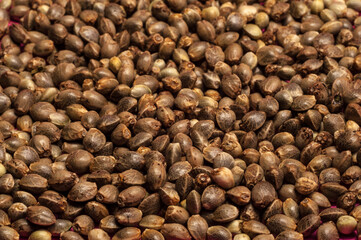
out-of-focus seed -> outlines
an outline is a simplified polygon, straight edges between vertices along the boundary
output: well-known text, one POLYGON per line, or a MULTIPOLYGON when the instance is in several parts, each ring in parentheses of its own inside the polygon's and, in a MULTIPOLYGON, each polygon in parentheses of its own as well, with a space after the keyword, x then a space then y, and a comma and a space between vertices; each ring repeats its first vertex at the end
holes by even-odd
POLYGON ((340 233, 345 234, 349 234, 353 232, 354 232, 355 228, 356 228, 357 222, 353 217, 349 216, 342 216, 338 218, 337 223, 337 228, 340 233))

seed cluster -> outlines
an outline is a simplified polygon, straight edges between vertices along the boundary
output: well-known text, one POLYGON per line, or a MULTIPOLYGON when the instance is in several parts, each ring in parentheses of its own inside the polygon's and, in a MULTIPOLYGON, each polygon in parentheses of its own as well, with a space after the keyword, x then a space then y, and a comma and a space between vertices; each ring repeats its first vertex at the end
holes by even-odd
POLYGON ((361 0, 107 0, 1 0, 0 5, 0 34, 1 39, 0 62, 0 240, 17 240, 22 237, 32 240, 51 240, 53 236, 65 240, 183 240, 301 240, 317 231, 317 240, 334 240, 357 231, 361 240, 361 175, 361 0), (10 20, 20 22, 8 26, 10 20))

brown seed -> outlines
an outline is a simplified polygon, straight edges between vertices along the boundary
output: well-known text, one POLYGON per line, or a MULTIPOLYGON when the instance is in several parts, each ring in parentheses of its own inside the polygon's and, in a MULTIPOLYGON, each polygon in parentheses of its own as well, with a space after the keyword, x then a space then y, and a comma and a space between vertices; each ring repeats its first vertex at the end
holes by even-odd
POLYGON ((117 222, 115 218, 116 217, 112 215, 108 215, 101 220, 99 224, 99 227, 105 231, 110 234, 114 234, 115 233, 119 230, 120 226, 117 222))
POLYGON ((285 239, 298 240, 303 239, 303 235, 295 231, 291 230, 287 230, 282 232, 274 239, 279 240, 287 240, 285 239))
POLYGON ((171 181, 177 180, 177 179, 186 174, 190 172, 192 167, 191 166, 187 161, 183 161, 181 162, 177 162, 175 163, 169 168, 168 173, 168 180, 171 181))
POLYGON ((268 205, 269 204, 274 201, 277 196, 277 194, 274 188, 270 183, 265 181, 261 181, 254 186, 252 190, 252 201, 255 206, 263 208, 267 207, 268 205))
POLYGON ((109 235, 104 231, 101 229, 91 229, 93 230, 89 231, 88 235, 88 239, 91 240, 101 240, 99 239, 109 240, 111 239, 109 235))
POLYGON ((96 195, 96 200, 99 202, 109 204, 116 203, 118 199, 119 190, 113 185, 107 184, 109 185, 105 185, 100 188, 99 189, 96 195))
POLYGON ((307 215, 310 214, 314 214, 318 215, 319 213, 319 208, 316 202, 309 198, 306 198, 300 202, 299 210, 302 217, 307 215))
POLYGON ((88 235, 91 230, 94 229, 94 223, 92 219, 89 216, 85 215, 81 215, 77 217, 76 217, 73 222, 73 227, 74 231, 82 235, 88 235))
POLYGON ((1 226, 0 229, 0 237, 3 239, 9 240, 11 239, 18 240, 20 237, 19 233, 13 228, 6 226, 1 226))
POLYGON ((224 93, 228 96, 232 98, 236 98, 241 92, 242 87, 242 83, 240 79, 237 75, 233 74, 233 75, 224 75, 221 81, 221 88, 224 93))
POLYGON ((224 189, 227 189, 231 188, 235 185, 232 171, 228 168, 224 167, 220 167, 222 168, 217 168, 212 171, 211 174, 212 180, 217 184, 224 189))
POLYGON ((65 197, 54 191, 48 190, 50 191, 46 191, 39 196, 38 200, 40 204, 49 208, 53 213, 57 213, 65 211, 65 210, 67 206, 67 202, 65 197))
POLYGON ((355 208, 350 212, 351 217, 352 216, 357 220, 361 219, 360 218, 360 213, 361 207, 355 206, 357 207, 353 207, 355 208))
POLYGON ((191 190, 193 189, 194 185, 194 179, 188 174, 186 174, 177 179, 175 184, 175 188, 179 194, 181 198, 181 199, 185 199, 191 190))
POLYGON ((263 214, 262 219, 264 221, 265 221, 271 217, 276 214, 281 214, 282 212, 282 201, 279 199, 275 199, 267 208, 263 214))
POLYGON ((247 187, 250 188, 254 187, 255 185, 263 179, 264 175, 264 171, 261 167, 261 166, 255 163, 252 163, 246 168, 244 176, 246 184, 247 187))
POLYGON ((320 226, 321 222, 321 217, 314 214, 309 214, 301 219, 298 223, 297 227, 297 231, 307 236, 308 235, 313 233, 315 229, 316 229, 320 226))
POLYGON ((160 230, 162 226, 164 223, 165 219, 159 216, 155 215, 146 215, 148 216, 144 216, 138 225, 144 228, 155 229, 160 230))
POLYGON ((262 127, 262 126, 265 122, 266 118, 266 114, 264 112, 258 111, 252 111, 248 113, 242 118, 242 122, 241 127, 246 131, 253 131, 258 129, 262 127))
POLYGON ((92 128, 85 134, 83 141, 83 144, 85 148, 86 149, 90 152, 92 153, 100 151, 105 144, 106 140, 106 138, 104 134, 100 131, 98 129, 92 128))
POLYGON ((226 228, 225 227, 216 225, 217 226, 212 226, 208 228, 207 233, 207 239, 211 240, 222 239, 230 240, 232 239, 232 235, 230 231, 226 228))
POLYGON ((188 218, 187 227, 192 237, 197 240, 205 240, 207 235, 208 225, 205 219, 199 215, 192 215, 189 219, 188 218))
POLYGON ((87 151, 83 150, 76 150, 69 154, 66 160, 66 164, 68 169, 75 172, 75 173, 82 174, 87 172, 91 163, 93 160, 93 155, 87 151))
POLYGON ((11 220, 14 221, 19 220, 17 219, 25 218, 27 210, 27 206, 23 203, 19 202, 16 202, 10 206, 8 210, 8 214, 11 220))
POLYGON ((163 235, 158 231, 153 229, 147 229, 143 231, 141 238, 143 240, 149 240, 153 239, 158 240, 163 240, 165 239, 163 235))
POLYGON ((70 189, 72 187, 78 182, 78 178, 76 174, 66 170, 62 170, 54 172, 48 181, 49 185, 55 190, 60 191, 66 191, 70 189))
POLYGON ((86 204, 84 209, 86 214, 90 216, 95 222, 98 222, 105 217, 109 215, 108 209, 107 209, 105 205, 102 204, 95 201, 91 201, 86 204))
POLYGON ((327 182, 329 183, 322 184, 320 190, 321 188, 321 193, 323 193, 329 200, 333 201, 337 199, 337 197, 341 195, 347 191, 346 187, 343 186, 337 183, 333 182, 327 182))
POLYGON ((297 179, 295 186, 296 189, 300 194, 307 195, 315 191, 318 187, 318 183, 313 180, 306 177, 299 177, 301 178, 297 179))
POLYGON ((56 219, 54 215, 49 208, 48 208, 41 206, 29 206, 27 212, 27 221, 28 219, 31 223, 42 226, 49 226, 55 223, 56 219))
POLYGON ((345 211, 350 211, 354 206, 357 200, 356 195, 354 192, 346 192, 340 196, 339 197, 337 200, 337 206, 341 208, 347 210, 345 211))
POLYGON ((183 239, 186 240, 190 240, 191 238, 191 236, 188 231, 183 225, 175 223, 171 223, 167 224, 164 224, 161 229, 161 232, 165 238, 166 239, 172 239, 179 240, 183 239))
POLYGON ((10 219, 8 215, 5 211, 1 210, 0 211, 0 223, 3 227, 4 226, 10 225, 10 219))
POLYGON ((238 209, 234 206, 229 204, 224 204, 216 208, 213 214, 213 221, 220 223, 224 223, 229 222, 237 218, 239 213, 238 209))
POLYGON ((318 229, 317 234, 317 238, 321 240, 324 239, 339 239, 339 234, 336 227, 335 223, 331 222, 325 222, 327 223, 323 223, 318 229))
POLYGON ((287 215, 280 214, 276 214, 268 219, 267 222, 267 226, 273 234, 277 235, 282 232, 288 230, 296 230, 296 225, 292 218, 285 216, 287 215))
POLYGON ((186 199, 186 208, 190 213, 194 215, 195 214, 199 214, 201 210, 201 197, 199 193, 195 190, 192 190, 188 195, 186 199))
POLYGON ((142 217, 142 212, 136 208, 121 208, 123 209, 118 209, 115 214, 115 217, 118 222, 120 225, 129 226, 136 226, 141 221, 142 217))
POLYGON ((178 192, 174 189, 167 187, 161 187, 159 191, 160 198, 164 204, 168 205, 176 205, 180 202, 180 198, 178 192))
POLYGON ((71 122, 64 127, 62 132, 62 136, 65 140, 70 141, 79 140, 83 139, 86 133, 86 131, 84 127, 82 126, 80 122, 71 122))
POLYGON ((144 200, 140 203, 138 207, 142 212, 144 216, 151 214, 156 214, 160 211, 161 207, 161 202, 160 195, 157 193, 153 193, 155 194, 150 194, 149 196, 144 198, 144 200))
POLYGON ((251 192, 247 187, 241 186, 237 186, 227 191, 227 195, 232 201, 238 205, 245 205, 249 203, 251 199, 251 192))
POLYGON ((85 182, 80 182, 74 185, 71 189, 68 194, 68 199, 75 202, 83 202, 88 201, 92 199, 96 196, 97 192, 97 186, 95 183, 84 181, 85 182))
POLYGON ((57 219, 54 225, 50 226, 48 229, 51 234, 54 235, 58 236, 67 231, 69 231, 72 225, 72 222, 68 220, 62 219, 57 219))
POLYGON ((212 185, 210 186, 209 186, 204 190, 202 195, 201 198, 201 202, 203 207, 208 210, 212 210, 216 208, 222 204, 225 200, 225 192, 224 190, 213 185, 212 185))
POLYGON ((299 220, 300 214, 299 210, 299 206, 295 200, 291 198, 287 198, 283 203, 283 211, 285 215, 291 218, 296 222, 299 220))
POLYGON ((336 208, 327 208, 322 211, 321 211, 320 215, 322 222, 332 221, 336 223, 338 218, 341 216, 346 215, 347 213, 344 209, 336 208))
POLYGON ((134 207, 139 205, 139 204, 144 198, 146 194, 146 192, 144 188, 139 186, 132 186, 125 189, 119 193, 117 202, 120 207, 134 207))
POLYGON ((183 208, 178 206, 168 206, 168 207, 165 213, 165 221, 169 223, 174 223, 185 224, 187 221, 189 217, 189 214, 186 209, 183 208))
POLYGON ((35 194, 39 194, 43 192, 47 189, 48 185, 47 179, 44 178, 37 174, 29 174, 23 177, 22 177, 19 183, 20 187, 23 189, 35 194))
POLYGON ((270 234, 270 232, 268 228, 265 225, 258 221, 254 220, 247 220, 249 221, 244 221, 242 224, 242 231, 251 237, 254 237, 260 234, 270 234))

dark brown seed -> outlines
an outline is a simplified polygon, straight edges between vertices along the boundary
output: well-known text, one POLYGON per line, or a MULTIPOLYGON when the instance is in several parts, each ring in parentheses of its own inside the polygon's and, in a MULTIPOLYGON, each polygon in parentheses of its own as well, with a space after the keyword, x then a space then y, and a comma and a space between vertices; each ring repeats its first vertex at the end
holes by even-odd
POLYGON ((87 172, 91 163, 93 159, 93 155, 87 151, 83 150, 77 150, 69 154, 66 160, 66 164, 68 169, 75 172, 75 173, 82 174, 87 172))
POLYGON ((274 188, 270 183, 265 181, 261 181, 254 186, 252 190, 252 201, 254 205, 258 207, 263 208, 267 207, 268 205, 269 204, 274 201, 277 196, 277 194, 274 188))
POLYGON ((90 152, 92 153, 100 151, 105 144, 106 140, 106 138, 104 134, 100 131, 98 129, 92 128, 85 134, 83 141, 83 144, 85 148, 86 149, 90 152))
POLYGON ((233 74, 233 75, 224 75, 221 81, 221 88, 224 93, 228 96, 232 98, 236 98, 241 92, 242 88, 242 83, 240 79, 237 75, 233 74))
POLYGON ((321 220, 320 216, 314 214, 310 214, 300 219, 300 220, 297 225, 297 231, 307 236, 308 235, 312 234, 320 225, 321 224, 321 220))
POLYGON ((321 217, 322 222, 333 221, 335 224, 337 221, 337 220, 340 216, 347 215, 347 213, 344 209, 336 208, 327 208, 322 211, 321 212, 319 216, 321 217))
POLYGON ((305 216, 309 214, 314 214, 318 215, 319 213, 319 208, 316 202, 309 198, 306 198, 300 202, 299 210, 301 217, 305 216))
POLYGON ((138 207, 142 212, 144 216, 151 214, 156 214, 160 211, 161 207, 161 202, 160 195, 157 193, 156 193, 149 195, 150 196, 144 198, 144 200, 140 203, 138 207))
POLYGON ((278 199, 276 199, 268 206, 264 213, 262 217, 262 220, 265 221, 274 215, 283 213, 282 212, 282 201, 278 199))
POLYGON ((317 238, 321 240, 326 239, 339 239, 339 234, 336 227, 335 223, 331 222, 325 222, 327 223, 323 223, 318 229, 317 234, 317 238))
POLYGON ((216 225, 217 226, 212 226, 208 228, 207 233, 207 239, 212 240, 221 239, 230 240, 232 239, 232 235, 230 231, 226 228, 222 226, 216 225))
POLYGON ((190 213, 194 215, 195 214, 199 214, 201 210, 201 197, 199 193, 195 190, 192 190, 188 195, 186 199, 186 208, 190 213))
POLYGON ((50 226, 48 229, 50 233, 56 236, 58 236, 67 231, 69 231, 72 225, 72 222, 68 220, 62 219, 57 219, 54 225, 50 226))
POLYGON ((341 195, 347 191, 347 188, 337 183, 333 182, 327 182, 329 183, 322 184, 320 189, 321 191, 329 200, 334 201, 338 198, 337 197, 341 195))

